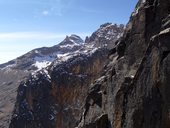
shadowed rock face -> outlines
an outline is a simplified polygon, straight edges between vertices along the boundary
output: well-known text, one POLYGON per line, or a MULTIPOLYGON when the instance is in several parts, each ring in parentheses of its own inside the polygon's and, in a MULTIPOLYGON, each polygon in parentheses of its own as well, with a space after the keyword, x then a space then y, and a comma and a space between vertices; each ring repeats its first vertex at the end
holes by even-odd
POLYGON ((78 122, 80 118, 82 109, 83 102, 87 93, 88 88, 91 82, 93 82, 100 74, 102 69, 107 62, 107 55, 108 53, 106 49, 100 49, 91 55, 87 56, 88 55, 81 55, 74 57, 63 63, 56 66, 51 65, 46 72, 41 71, 36 74, 32 76, 26 81, 20 84, 18 91, 17 101, 15 105, 15 108, 10 127, 13 128, 21 128, 25 127, 32 128, 45 128, 49 127, 53 128, 55 127, 66 128, 75 127, 78 122), (47 71, 50 74, 46 74, 47 71))
POLYGON ((102 120, 106 123, 104 128, 151 128, 170 128, 170 103, 169 90, 170 80, 167 78, 170 78, 170 39, 170 0, 142 0, 138 2, 135 10, 132 14, 122 39, 120 39, 116 48, 111 51, 110 57, 111 61, 106 67, 105 73, 95 82, 90 90, 85 102, 84 109, 78 128, 101 128, 97 124, 97 119, 103 115, 107 115, 108 121, 102 120))

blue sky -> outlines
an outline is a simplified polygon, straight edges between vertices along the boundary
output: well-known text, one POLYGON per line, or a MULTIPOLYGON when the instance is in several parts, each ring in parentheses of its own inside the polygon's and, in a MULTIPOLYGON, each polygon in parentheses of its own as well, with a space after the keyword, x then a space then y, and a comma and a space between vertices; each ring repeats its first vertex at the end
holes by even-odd
POLYGON ((58 43, 64 39, 66 35, 76 34, 82 37, 88 36, 98 28, 102 24, 108 22, 116 23, 120 24, 121 23, 125 24, 128 22, 130 15, 134 8, 138 0, 0 0, 0 59, 0 63, 6 62, 19 56, 35 48, 45 46, 52 46, 58 43))

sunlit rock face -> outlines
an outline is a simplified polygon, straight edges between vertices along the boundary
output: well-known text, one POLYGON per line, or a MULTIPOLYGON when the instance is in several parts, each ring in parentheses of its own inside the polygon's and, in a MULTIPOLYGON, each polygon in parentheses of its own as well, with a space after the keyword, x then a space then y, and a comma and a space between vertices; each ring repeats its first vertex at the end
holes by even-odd
POLYGON ((96 80, 89 91, 85 101, 84 108, 80 122, 77 127, 80 128, 170 128, 170 118, 169 114, 170 102, 169 92, 170 78, 170 12, 170 0, 140 0, 131 16, 129 23, 127 24, 125 32, 122 38, 117 42, 118 44, 115 49, 112 49, 109 57, 111 60, 106 67, 105 73, 101 75, 101 77, 96 80))
POLYGON ((86 38, 90 38, 84 42, 80 37, 75 35, 67 36, 64 41, 57 45, 49 49, 45 47, 45 50, 37 49, 29 54, 36 52, 38 54, 44 52, 43 57, 39 56, 31 65, 34 66, 29 77, 21 82, 18 88, 16 101, 10 125, 10 128, 25 128, 23 127, 32 128, 69 128, 76 127, 79 123, 83 110, 83 105, 89 89, 91 85, 103 72, 106 64, 108 64, 109 59, 108 56, 110 49, 116 46, 115 42, 122 34, 124 30, 124 25, 115 25, 109 23, 101 26, 97 31, 91 35, 95 35, 91 41, 91 36, 86 38), (43 65, 40 64, 44 58, 50 62, 43 65), (51 55, 57 55, 52 57, 51 55), (102 39, 100 41, 99 37, 102 39))

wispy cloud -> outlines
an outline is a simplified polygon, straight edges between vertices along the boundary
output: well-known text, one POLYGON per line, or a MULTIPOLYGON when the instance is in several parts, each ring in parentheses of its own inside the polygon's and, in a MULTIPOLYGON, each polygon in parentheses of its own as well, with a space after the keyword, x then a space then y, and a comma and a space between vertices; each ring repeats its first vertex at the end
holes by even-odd
MULTIPOLYGON (((0 0, 0 4, 5 3, 5 4, 9 4, 18 7, 19 4, 19 7, 19 8, 24 6, 25 8, 30 7, 30 8, 34 7, 33 10, 31 10, 28 12, 33 11, 34 17, 47 16, 49 15, 54 16, 62 16, 64 12, 67 12, 76 2, 76 0, 23 0, 25 1, 21 0, 13 1, 9 2, 5 2, 5 0, 0 0), (36 12, 34 11, 35 9, 36 11, 36 12)), ((22 10, 24 10, 23 7, 22 10)))
POLYGON ((61 0, 53 0, 50 2, 52 3, 48 5, 50 5, 49 11, 50 9, 51 14, 59 16, 63 16, 64 13, 69 11, 69 10, 77 8, 75 6, 76 0, 63 0, 65 1, 61 0))
POLYGON ((36 15, 36 17, 43 16, 62 16, 65 8, 66 6, 66 4, 63 4, 61 0, 48 0, 50 1, 35 2, 35 3, 33 2, 32 4, 35 4, 39 6, 40 8, 37 9, 38 11, 36 15))
POLYGON ((35 39, 47 39, 58 38, 62 38, 66 35, 62 34, 59 34, 46 32, 12 32, 8 33, 0 33, 0 39, 5 39, 9 40, 18 39, 30 39, 28 38, 35 39))
MULTIPOLYGON (((11 32, 9 33, 0 33, 0 42, 4 40, 10 40, 8 41, 12 40, 10 41, 15 40, 20 40, 18 39, 22 40, 33 39, 31 40, 37 39, 46 40, 50 39, 48 40, 53 39, 62 39, 66 37, 66 35, 70 35, 73 33, 63 33, 61 34, 49 32, 11 32)), ((89 33, 77 33, 77 35, 81 36, 83 39, 84 37, 89 35, 89 33)))

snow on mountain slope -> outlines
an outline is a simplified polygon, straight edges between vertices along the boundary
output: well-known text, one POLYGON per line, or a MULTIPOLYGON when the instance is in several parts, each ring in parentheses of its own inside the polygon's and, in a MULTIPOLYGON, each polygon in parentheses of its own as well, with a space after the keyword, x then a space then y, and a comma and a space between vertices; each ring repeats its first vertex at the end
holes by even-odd
POLYGON ((80 49, 84 42, 83 41, 80 37, 75 35, 71 35, 70 37, 67 36, 65 40, 60 43, 59 44, 52 47, 45 47, 33 50, 18 58, 7 63, 0 65, 0 69, 2 70, 11 69, 30 70, 36 71, 34 70, 39 70, 46 67, 46 66, 50 65, 50 63, 56 59, 60 59, 62 57, 60 56, 65 56, 65 54, 68 54, 74 52, 79 49, 80 49))
MULTIPOLYGON (((122 35, 124 28, 111 24, 103 25, 89 37, 84 41, 78 36, 74 35, 68 36, 62 42, 57 45, 50 47, 44 47, 33 50, 19 57, 4 64, 0 64, 0 99, 1 103, 0 110, 0 127, 8 127, 8 121, 13 109, 16 99, 17 89, 19 84, 30 76, 34 77, 33 80, 36 80, 39 76, 45 76, 44 80, 45 79, 50 79, 47 69, 52 66, 60 67, 64 64, 68 66, 78 64, 81 62, 83 63, 87 63, 86 67, 90 67, 92 62, 90 59, 95 60, 97 55, 99 58, 103 56, 103 53, 101 53, 100 48, 104 48, 109 49, 115 46, 114 42, 119 37, 116 35, 122 35), (90 58, 89 62, 86 62, 87 58, 90 58), (104 31, 108 32, 106 35, 104 31), (74 62, 74 64, 70 63, 74 62)), ((76 77, 81 80, 84 77, 80 72, 76 77)), ((94 72, 95 74, 98 68, 100 68, 95 65, 92 67, 96 70, 94 72)), ((87 69, 83 65, 83 69, 82 74, 87 69)), ((92 69, 88 69, 88 73, 89 71, 93 75, 92 69)), ((104 63, 103 59, 99 64, 104 63)), ((79 69, 74 69, 76 73, 79 69)), ((76 74, 72 74, 74 75, 69 76, 75 77, 76 74)), ((28 85, 25 83, 24 87, 28 85)), ((87 73, 83 74, 86 75, 87 73)))
POLYGON ((111 45, 108 43, 109 40, 113 47, 112 40, 116 40, 122 35, 123 31, 123 25, 119 25, 108 23, 105 24, 101 25, 99 29, 95 32, 93 33, 91 37, 87 37, 85 42, 78 36, 74 34, 70 36, 66 36, 66 38, 60 43, 59 44, 52 47, 45 47, 33 50, 18 58, 7 63, 0 65, 0 70, 9 70, 11 69, 31 71, 38 71, 48 66, 55 60, 58 62, 62 62, 67 60, 70 58, 79 54, 90 54, 92 53, 99 48, 104 47, 111 48, 111 45))

